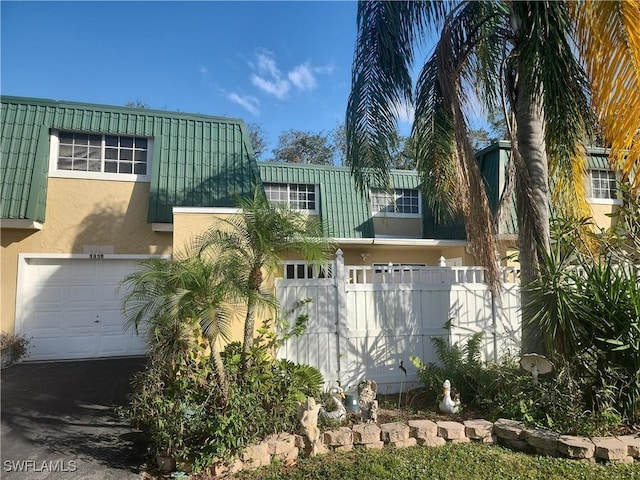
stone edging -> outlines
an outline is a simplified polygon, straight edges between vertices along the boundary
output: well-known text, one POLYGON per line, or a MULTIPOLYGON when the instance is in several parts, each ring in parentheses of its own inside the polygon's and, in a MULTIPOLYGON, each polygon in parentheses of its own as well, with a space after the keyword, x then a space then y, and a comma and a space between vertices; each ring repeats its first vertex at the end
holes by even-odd
MULTIPOLYGON (((563 435, 545 430, 525 428, 521 422, 501 418, 494 423, 482 419, 468 420, 461 423, 453 421, 432 421, 424 419, 382 424, 357 424, 352 427, 343 427, 323 432, 321 439, 322 444, 315 447, 318 453, 330 451, 349 451, 355 447, 368 448, 382 448, 385 444, 400 448, 417 445, 432 447, 453 443, 463 443, 476 442, 486 444, 498 444, 517 451, 547 456, 562 457, 593 463, 605 461, 627 463, 640 462, 640 435, 630 435, 615 437, 583 437, 563 435)), ((308 451, 304 436, 282 433, 268 438, 259 444, 250 446, 231 464, 220 463, 213 466, 210 473, 216 476, 237 472, 244 469, 251 469, 270 464, 274 458, 287 463, 293 463, 302 449, 308 451)))

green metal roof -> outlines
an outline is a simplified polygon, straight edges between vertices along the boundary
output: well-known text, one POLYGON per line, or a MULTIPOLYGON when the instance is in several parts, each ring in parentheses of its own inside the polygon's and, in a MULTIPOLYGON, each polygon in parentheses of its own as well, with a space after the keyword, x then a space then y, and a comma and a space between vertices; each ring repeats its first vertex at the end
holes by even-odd
POLYGON ((45 210, 50 130, 57 130, 138 136, 153 138, 153 151, 148 222, 172 222, 172 206, 234 206, 236 195, 251 195, 258 178, 254 155, 244 123, 237 119, 146 109, 89 104, 17 97, 1 96, 1 149, 2 155, 0 193, 2 201, 0 208, 0 218, 30 219, 41 222, 45 220, 45 210))
POLYGON ((259 162, 258 166, 263 183, 298 183, 319 185, 319 212, 324 235, 336 238, 370 238, 374 236, 373 224, 368 200, 357 192, 348 168, 328 166, 271 162, 259 162))
MULTIPOLYGON (((372 238, 376 235, 368 197, 358 193, 349 168, 342 167, 272 162, 259 162, 258 166, 263 183, 291 183, 314 184, 319 186, 319 212, 324 234, 334 238, 372 238)), ((441 239, 464 238, 464 229, 460 230, 460 225, 448 226, 434 225, 432 217, 429 213, 423 196, 423 238, 437 238, 441 239)), ((420 188, 419 177, 415 171, 399 170, 391 170, 391 187, 399 189, 413 189, 420 188)))

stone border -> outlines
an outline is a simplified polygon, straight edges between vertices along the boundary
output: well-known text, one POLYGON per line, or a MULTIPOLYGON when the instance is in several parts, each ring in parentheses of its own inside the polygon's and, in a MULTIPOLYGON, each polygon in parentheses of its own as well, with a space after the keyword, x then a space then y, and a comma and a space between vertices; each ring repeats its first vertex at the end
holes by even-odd
MULTIPOLYGON (((424 419, 382 424, 357 424, 352 427, 342 427, 323 432, 316 450, 320 454, 329 451, 350 451, 355 447, 380 449, 385 445, 391 445, 397 448, 419 445, 430 447, 440 446, 449 443, 463 443, 476 442, 486 444, 497 444, 520 452, 556 457, 563 457, 585 462, 612 462, 627 463, 640 462, 640 435, 630 435, 615 437, 583 437, 564 435, 540 429, 526 429, 522 422, 506 419, 500 419, 494 423, 482 419, 468 420, 461 423, 454 421, 432 421, 424 419)), ((293 463, 301 451, 309 451, 310 446, 305 444, 305 438, 299 435, 284 433, 269 437, 259 444, 248 447, 232 464, 218 463, 210 467, 210 474, 218 476, 267 465, 274 459, 287 463, 293 463)))

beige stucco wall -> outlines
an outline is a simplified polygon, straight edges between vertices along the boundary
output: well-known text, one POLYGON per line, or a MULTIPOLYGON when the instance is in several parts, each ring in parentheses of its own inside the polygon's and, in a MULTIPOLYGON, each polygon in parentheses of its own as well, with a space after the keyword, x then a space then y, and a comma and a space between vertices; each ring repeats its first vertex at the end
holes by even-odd
POLYGON ((18 258, 19 253, 55 253, 60 254, 83 253, 86 245, 113 247, 113 254, 171 254, 172 233, 155 233, 147 222, 147 215, 149 196, 149 183, 143 183, 54 178, 48 178, 46 217, 42 230, 2 229, 0 233, 1 249, 0 265, 2 270, 0 281, 1 287, 1 331, 14 332, 16 286, 18 258))
POLYGON ((603 204, 591 203, 590 205, 592 212, 592 217, 594 222, 596 226, 600 228, 606 229, 611 228, 613 219, 606 215, 614 213, 618 210, 618 206, 610 204, 603 204))

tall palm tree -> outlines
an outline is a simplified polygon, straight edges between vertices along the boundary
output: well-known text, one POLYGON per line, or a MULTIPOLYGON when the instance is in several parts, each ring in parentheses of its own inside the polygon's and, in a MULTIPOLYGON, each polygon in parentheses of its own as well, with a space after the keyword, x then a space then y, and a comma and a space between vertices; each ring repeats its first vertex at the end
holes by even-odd
POLYGON ((230 315, 226 308, 229 286, 225 284, 218 265, 205 255, 198 253, 179 256, 174 259, 153 258, 141 262, 138 270, 126 276, 120 285, 125 291, 122 305, 126 327, 146 330, 150 358, 156 366, 163 366, 168 380, 173 380, 181 367, 194 356, 210 355, 222 401, 226 404, 230 392, 226 372, 216 343, 219 338, 230 339, 230 315))
MULTIPOLYGON (((567 2, 545 1, 423 1, 389 2, 361 1, 358 8, 358 35, 353 67, 352 88, 346 114, 347 158, 359 189, 364 192, 370 183, 389 185, 389 148, 396 126, 397 113, 401 105, 415 105, 415 115, 412 136, 417 153, 417 167, 429 205, 440 220, 462 216, 476 259, 486 266, 493 289, 498 290, 498 267, 495 256, 494 218, 489 208, 482 177, 468 137, 468 113, 477 99, 489 112, 503 108, 507 116, 511 141, 511 159, 517 210, 520 259, 524 286, 536 278, 540 259, 549 247, 549 202, 553 201, 567 209, 585 210, 585 155, 583 144, 594 122, 590 101, 588 79, 576 54, 575 20, 585 1, 569 8, 567 2), (414 88, 412 78, 416 47, 438 28, 439 37, 433 53, 423 65, 414 88)), ((523 351, 541 350, 542 345, 535 329, 524 321, 523 351)), ((635 142, 624 145, 638 148, 637 134, 640 110, 636 101, 635 111, 625 113, 625 120, 635 142)), ((637 83, 621 82, 612 86, 637 98, 637 83)), ((623 59, 635 50, 631 49, 619 48, 623 59)), ((612 17, 624 15, 624 10, 608 10, 612 17)), ((634 29, 639 24, 617 23, 634 29)))
POLYGON ((256 310, 258 306, 275 306, 275 302, 263 286, 265 276, 278 271, 285 254, 295 254, 301 256, 307 262, 320 265, 328 261, 329 243, 322 233, 320 224, 315 217, 309 217, 284 205, 271 205, 265 196, 256 190, 254 197, 239 199, 239 206, 243 213, 224 219, 220 219, 197 240, 201 251, 208 251, 210 255, 214 256, 229 279, 227 284, 232 284, 237 296, 241 296, 246 307, 246 316, 244 324, 243 352, 245 356, 253 345, 256 310))

